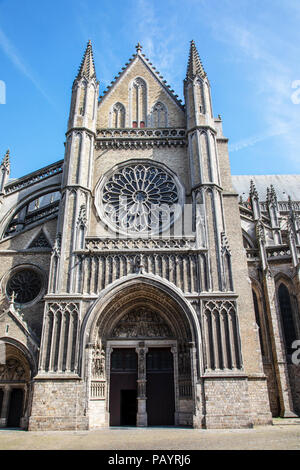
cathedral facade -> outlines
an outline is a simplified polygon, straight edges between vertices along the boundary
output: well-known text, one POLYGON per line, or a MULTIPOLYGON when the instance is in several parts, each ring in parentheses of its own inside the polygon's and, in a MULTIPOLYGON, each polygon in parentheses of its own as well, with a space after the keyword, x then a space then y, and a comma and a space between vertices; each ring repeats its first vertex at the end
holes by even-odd
POLYGON ((292 417, 300 415, 300 368, 296 349, 300 335, 300 289, 299 268, 300 246, 300 176, 231 176, 228 152, 228 139, 223 135, 221 118, 213 116, 210 84, 193 40, 190 48, 182 102, 137 45, 136 52, 100 98, 91 43, 87 45, 78 73, 73 83, 64 159, 21 178, 10 180, 10 156, 8 151, 1 164, 0 199, 0 277, 1 281, 0 330, 0 427, 20 427, 31 430, 78 430, 127 425, 140 426, 170 425, 200 428, 230 428, 272 423, 272 416, 292 417))

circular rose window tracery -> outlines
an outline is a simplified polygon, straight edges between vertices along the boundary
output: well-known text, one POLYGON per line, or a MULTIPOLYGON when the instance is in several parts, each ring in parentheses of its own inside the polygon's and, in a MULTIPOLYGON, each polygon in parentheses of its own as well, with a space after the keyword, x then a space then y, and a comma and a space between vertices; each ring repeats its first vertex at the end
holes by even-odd
POLYGON ((148 163, 135 163, 123 167, 116 170, 108 177, 104 181, 101 186, 99 197, 101 204, 100 208, 101 216, 115 229, 132 234, 141 234, 149 231, 154 232, 158 232, 163 230, 170 225, 181 210, 182 200, 182 189, 177 179, 170 173, 165 168, 148 163))
POLYGON ((36 298, 39 294, 41 290, 42 286, 42 282, 41 278, 37 272, 32 269, 21 269, 11 275, 11 276, 7 282, 6 289, 7 297, 11 298, 14 294, 16 303, 26 303, 30 302, 36 298))

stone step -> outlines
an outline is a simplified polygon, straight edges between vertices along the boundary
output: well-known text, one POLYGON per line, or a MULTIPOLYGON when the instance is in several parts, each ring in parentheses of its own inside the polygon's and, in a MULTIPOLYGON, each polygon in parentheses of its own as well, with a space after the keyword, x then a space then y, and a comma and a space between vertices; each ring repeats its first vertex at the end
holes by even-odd
POLYGON ((300 425, 300 417, 296 418, 273 418, 273 425, 300 425))

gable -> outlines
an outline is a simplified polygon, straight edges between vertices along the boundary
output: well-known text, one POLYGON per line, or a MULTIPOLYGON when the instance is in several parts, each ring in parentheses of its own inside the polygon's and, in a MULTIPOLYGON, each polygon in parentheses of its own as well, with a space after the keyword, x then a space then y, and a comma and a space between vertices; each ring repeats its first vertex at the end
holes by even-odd
POLYGON ((145 123, 145 127, 185 127, 185 116, 183 108, 176 96, 171 93, 168 88, 160 78, 151 68, 143 57, 138 54, 131 62, 105 95, 99 102, 97 122, 97 128, 122 127, 134 127, 133 122, 137 120, 137 127, 140 127, 141 121, 145 123), (115 121, 115 105, 118 105, 119 109, 124 110, 124 121, 120 125, 116 126, 115 121), (160 122, 155 118, 153 112, 156 104, 162 112, 160 122), (139 86, 139 92, 135 86, 136 82, 139 86), (137 102, 137 93, 139 96, 139 102, 137 102))
POLYGON ((51 248, 51 245, 43 229, 41 229, 31 242, 28 247, 29 248, 51 248))

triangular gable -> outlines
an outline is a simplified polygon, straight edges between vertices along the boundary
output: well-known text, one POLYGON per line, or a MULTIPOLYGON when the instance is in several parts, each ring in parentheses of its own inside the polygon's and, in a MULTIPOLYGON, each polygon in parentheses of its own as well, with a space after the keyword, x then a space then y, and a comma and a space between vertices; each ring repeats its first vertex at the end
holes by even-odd
POLYGON ((28 248, 52 248, 52 247, 44 231, 41 229, 33 239, 29 245, 28 248))
POLYGON ((10 301, 9 307, 3 311, 0 315, 0 321, 6 323, 6 327, 9 330, 5 330, 7 337, 17 337, 22 340, 25 344, 29 341, 32 345, 34 349, 38 349, 39 342, 36 333, 29 327, 27 323, 24 319, 21 310, 18 311, 10 301), (17 327, 21 333, 22 338, 20 338, 20 335, 16 334, 15 327, 17 327))
POLYGON ((163 76, 156 69, 150 61, 145 55, 141 53, 140 49, 137 45, 137 53, 132 56, 122 69, 117 76, 115 76, 111 83, 99 98, 99 104, 101 104, 111 93, 115 88, 125 77, 131 69, 136 62, 140 60, 153 77, 154 79, 158 81, 160 85, 165 92, 178 107, 184 112, 184 106, 178 96, 171 87, 167 84, 166 80, 163 80, 163 76))

